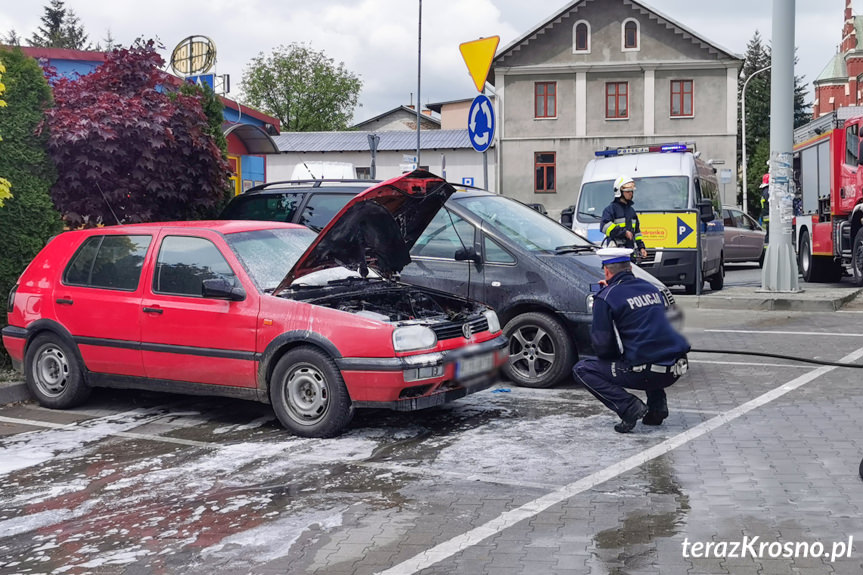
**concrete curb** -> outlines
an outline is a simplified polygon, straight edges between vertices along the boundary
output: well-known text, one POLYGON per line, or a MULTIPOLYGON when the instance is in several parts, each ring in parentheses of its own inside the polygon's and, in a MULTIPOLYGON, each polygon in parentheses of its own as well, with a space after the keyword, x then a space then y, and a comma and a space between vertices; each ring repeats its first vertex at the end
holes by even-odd
POLYGON ((32 397, 26 385, 23 381, 17 382, 14 381, 10 382, 4 382, 0 383, 0 405, 22 401, 31 400, 32 397))
POLYGON ((675 300, 683 309, 717 309, 740 310, 779 311, 830 312, 836 311, 855 298, 863 291, 861 288, 820 289, 805 290, 798 293, 777 293, 761 292, 753 288, 731 288, 720 292, 699 296, 675 295, 675 300))

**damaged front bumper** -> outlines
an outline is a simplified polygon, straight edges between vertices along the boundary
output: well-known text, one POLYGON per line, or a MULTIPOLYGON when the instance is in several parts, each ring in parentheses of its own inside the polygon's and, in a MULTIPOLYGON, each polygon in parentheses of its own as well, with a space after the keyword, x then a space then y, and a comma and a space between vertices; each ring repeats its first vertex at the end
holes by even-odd
POLYGON ((500 335, 493 339, 454 350, 391 358, 340 358, 336 360, 355 407, 386 408, 401 411, 411 411, 440 405, 490 387, 495 381, 499 369, 508 359, 507 337, 500 335), (423 373, 429 377, 420 377, 423 373))

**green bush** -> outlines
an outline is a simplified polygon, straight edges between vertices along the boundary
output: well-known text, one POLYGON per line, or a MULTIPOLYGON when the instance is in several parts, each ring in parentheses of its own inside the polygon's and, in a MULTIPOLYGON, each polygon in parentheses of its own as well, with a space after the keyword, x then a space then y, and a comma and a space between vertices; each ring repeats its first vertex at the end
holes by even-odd
MULTIPOLYGON (((4 310, 0 315, 0 328, 6 325, 5 301, 7 294, 27 265, 51 237, 62 230, 61 219, 51 200, 50 190, 56 178, 56 173, 45 149, 47 134, 36 136, 35 131, 42 120, 44 111, 52 105, 51 91, 37 62, 19 50, 9 51, 0 50, 0 56, 6 68, 3 79, 6 89, 4 96, 7 106, 0 108, 0 175, 10 182, 12 195, 0 209, 0 301, 4 310)), ((0 368, 9 366, 8 358, 3 349, 0 353, 0 368)))

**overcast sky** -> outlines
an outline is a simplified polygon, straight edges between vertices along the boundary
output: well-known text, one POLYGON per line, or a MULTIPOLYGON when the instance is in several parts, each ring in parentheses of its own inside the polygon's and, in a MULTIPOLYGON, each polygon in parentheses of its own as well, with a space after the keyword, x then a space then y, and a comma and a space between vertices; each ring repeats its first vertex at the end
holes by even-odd
MULTIPOLYGON (((231 74, 232 98, 237 99, 241 76, 252 57, 291 42, 305 42, 358 74, 364 83, 354 121, 361 121, 417 99, 418 0, 203 0, 66 0, 65 5, 75 11, 93 42, 103 41, 109 30, 115 41, 127 45, 138 37, 157 38, 166 46, 162 53, 167 61, 174 46, 188 35, 206 35, 214 41, 218 50, 217 74, 231 74)), ((423 104, 475 97, 476 91, 457 47, 460 43, 494 35, 501 36, 500 49, 532 29, 569 3, 565 0, 423 0, 422 5, 422 60, 421 99, 423 104)), ((756 29, 770 41, 772 0, 725 0, 714 2, 698 0, 648 0, 645 4, 698 33, 703 38, 741 56, 756 29)), ((811 92, 811 84, 834 54, 841 37, 845 0, 797 0, 795 41, 799 58, 796 73, 804 76, 811 92)), ((0 0, 0 35, 13 29, 26 40, 38 27, 48 0, 0 0)))

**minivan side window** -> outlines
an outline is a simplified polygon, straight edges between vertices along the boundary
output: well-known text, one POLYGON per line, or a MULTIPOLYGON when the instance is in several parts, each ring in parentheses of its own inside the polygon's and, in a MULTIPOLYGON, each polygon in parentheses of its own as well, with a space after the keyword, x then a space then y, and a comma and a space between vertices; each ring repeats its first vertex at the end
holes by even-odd
POLYGON ((306 226, 318 232, 324 228, 330 221, 356 194, 346 194, 314 193, 308 200, 303 210, 298 223, 306 226))
POLYGON ((239 281, 231 268, 217 247, 210 241, 204 238, 184 236, 169 236, 164 238, 160 248, 153 279, 153 291, 156 293, 202 297, 202 288, 204 279, 225 278, 235 287, 239 286, 239 281))
POLYGON ((290 192, 275 194, 252 194, 240 196, 233 201, 227 206, 226 210, 220 217, 224 219, 249 220, 292 222, 297 208, 302 198, 302 194, 290 192))
POLYGON ((69 285, 129 291, 135 291, 138 286, 145 257, 152 238, 148 235, 101 235, 88 238, 79 248, 64 271, 62 280, 64 284, 69 285))
POLYGON ((473 225, 445 209, 441 209, 435 216, 417 240, 411 252, 412 256, 437 258, 454 260, 456 251, 461 248, 473 246, 475 229, 473 225))

